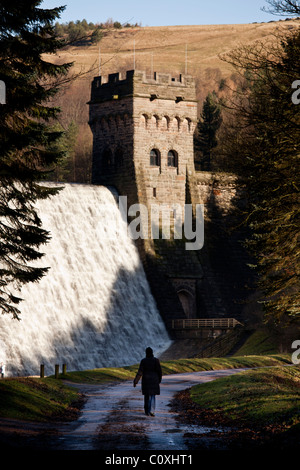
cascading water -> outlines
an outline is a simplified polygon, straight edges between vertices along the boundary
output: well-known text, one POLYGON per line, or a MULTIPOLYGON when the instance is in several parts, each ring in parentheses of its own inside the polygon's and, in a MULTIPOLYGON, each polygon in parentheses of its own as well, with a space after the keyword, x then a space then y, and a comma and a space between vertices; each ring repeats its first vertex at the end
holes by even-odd
POLYGON ((40 282, 28 285, 22 289, 21 320, 17 321, 6 315, 0 315, 0 362, 6 363, 6 375, 38 375, 41 363, 45 365, 45 375, 53 374, 55 364, 67 364, 67 370, 82 370, 100 367, 121 366, 136 363, 144 356, 145 347, 151 346, 156 355, 165 350, 171 343, 151 293, 136 247, 128 234, 127 225, 123 220, 112 192, 107 187, 66 183, 58 195, 39 202, 37 207, 45 229, 51 232, 51 241, 40 249, 46 254, 38 264, 51 269, 40 282))

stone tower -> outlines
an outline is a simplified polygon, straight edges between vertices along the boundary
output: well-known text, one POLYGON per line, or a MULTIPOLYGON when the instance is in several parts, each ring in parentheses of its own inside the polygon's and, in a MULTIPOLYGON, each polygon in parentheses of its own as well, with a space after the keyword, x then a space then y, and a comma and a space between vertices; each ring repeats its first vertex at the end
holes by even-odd
MULTIPOLYGON (((147 78, 145 72, 133 70, 127 71, 125 79, 118 73, 109 75, 107 80, 96 76, 92 83, 89 122, 93 135, 92 183, 116 187, 120 196, 127 196, 128 207, 136 203, 142 204, 147 207, 149 216, 153 205, 161 207, 172 216, 174 205, 183 207, 187 201, 189 190, 188 178, 194 176, 194 163, 193 136, 197 121, 197 104, 194 78, 181 75, 177 80, 167 74, 155 73, 153 78, 147 78)), ((191 266, 192 252, 187 253, 176 243, 176 250, 170 247, 167 240, 152 240, 151 236, 143 240, 137 240, 137 244, 152 291, 156 299, 160 311, 167 324, 171 319, 197 315, 196 292, 197 278, 202 278, 202 271, 198 261, 191 266), (188 312, 186 313, 187 300, 181 298, 184 294, 188 295, 188 312)), ((148 236, 151 229, 148 222, 148 236)))
POLYGON ((93 135, 92 183, 115 187, 120 196, 127 196, 128 207, 136 203, 146 206, 149 214, 153 205, 161 207, 175 220, 174 205, 183 207, 186 203, 203 204, 205 211, 205 242, 202 250, 186 251, 183 240, 162 238, 156 239, 149 237, 149 219, 148 224, 148 238, 136 240, 141 257, 151 288, 161 313, 167 325, 175 318, 199 318, 233 316, 240 319, 242 303, 248 294, 243 294, 243 287, 248 285, 249 274, 242 275, 244 267, 240 265, 244 255, 234 237, 226 235, 231 222, 232 201, 240 200, 243 205, 244 196, 239 193, 244 190, 233 177, 205 172, 194 172, 193 134, 197 123, 197 104, 194 78, 182 75, 177 80, 167 74, 155 73, 151 79, 142 71, 133 70, 127 72, 124 78, 118 73, 109 75, 107 80, 100 76, 93 79, 91 93, 89 122, 93 135))
POLYGON ((166 74, 155 73, 153 78, 147 78, 145 72, 133 70, 126 73, 126 78, 122 79, 119 74, 109 74, 107 82, 101 77, 96 77, 92 84, 89 124, 93 133, 93 152, 92 183, 115 186, 120 195, 126 195, 130 204, 138 202, 145 204, 178 203, 182 205, 186 202, 186 175, 194 172, 193 138, 197 117, 197 105, 194 78, 181 75, 177 80, 166 74))

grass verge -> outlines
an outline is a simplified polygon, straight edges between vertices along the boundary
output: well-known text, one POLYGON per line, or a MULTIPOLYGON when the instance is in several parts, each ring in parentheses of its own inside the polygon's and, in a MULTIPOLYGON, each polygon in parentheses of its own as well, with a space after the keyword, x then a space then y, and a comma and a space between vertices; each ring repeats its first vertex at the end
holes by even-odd
POLYGON ((0 380, 0 416, 3 418, 17 419, 27 421, 33 421, 44 422, 71 419, 78 414, 77 404, 80 399, 80 394, 73 388, 66 386, 60 381, 49 378, 44 379, 28 378, 8 379, 0 380))
MULTIPOLYGON (((279 355, 261 356, 229 357, 228 358, 186 359, 181 359, 170 361, 161 362, 163 375, 202 371, 237 368, 273 366, 290 363, 290 356, 283 354, 279 355)), ((60 377, 76 383, 84 382, 85 383, 105 383, 113 381, 126 380, 133 379, 138 369, 138 364, 119 368, 104 368, 82 371, 70 372, 65 375, 60 377)))
MULTIPOLYGON (((55 380, 52 376, 44 379, 30 378, 5 379, 0 381, 0 417, 32 421, 44 421, 71 419, 79 412, 76 404, 81 396, 78 391, 72 387, 68 387, 62 380, 55 380)), ((274 366, 290 363, 289 355, 275 355, 273 356, 257 356, 201 359, 186 359, 162 362, 163 375, 179 373, 232 368, 274 366)), ((65 375, 60 374, 60 378, 71 382, 93 384, 110 383, 116 381, 133 379, 138 369, 138 364, 119 368, 105 368, 83 371, 69 372, 65 375)))
POLYGON ((269 427, 291 428, 300 426, 300 370, 298 366, 284 367, 277 366, 242 372, 230 377, 221 378, 214 381, 193 386, 190 391, 190 395, 193 401, 200 407, 203 412, 211 412, 216 421, 225 422, 229 425, 254 428, 269 427))

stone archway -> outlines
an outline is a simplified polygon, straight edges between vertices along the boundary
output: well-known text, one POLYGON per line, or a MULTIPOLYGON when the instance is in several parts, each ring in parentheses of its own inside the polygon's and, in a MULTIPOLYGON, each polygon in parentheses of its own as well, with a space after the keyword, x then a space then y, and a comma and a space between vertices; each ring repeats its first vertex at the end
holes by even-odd
POLYGON ((194 316, 194 302, 195 302, 194 298, 192 294, 186 290, 185 291, 184 289, 177 292, 178 296, 183 308, 186 318, 193 318, 194 316))

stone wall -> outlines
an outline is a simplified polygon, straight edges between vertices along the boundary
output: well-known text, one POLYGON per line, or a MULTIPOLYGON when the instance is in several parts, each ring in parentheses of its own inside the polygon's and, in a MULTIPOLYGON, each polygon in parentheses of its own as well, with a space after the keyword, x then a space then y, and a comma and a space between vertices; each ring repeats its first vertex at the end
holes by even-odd
POLYGON ((243 322, 247 322, 249 307, 248 301, 252 297, 254 290, 254 274, 248 265, 251 260, 243 244, 248 233, 242 222, 242 216, 247 204, 247 193, 245 183, 234 175, 223 173, 196 172, 190 184, 191 188, 191 197, 194 204, 199 203, 204 205, 205 235, 204 248, 198 252, 198 258, 203 270, 203 279, 198 285, 198 295, 200 300, 199 317, 233 317, 243 322))
POLYGON ((238 209, 242 210, 247 205, 247 196, 245 183, 235 175, 222 172, 215 173, 202 171, 204 172, 194 172, 195 202, 204 204, 205 214, 206 217, 212 217, 214 213, 213 209, 217 210, 222 217, 233 216, 234 212, 238 209))
POLYGON ((142 98, 136 98, 134 102, 135 122, 134 155, 137 170, 143 167, 147 201, 151 204, 162 203, 169 205, 176 204, 185 205, 185 199, 186 171, 193 171, 193 136, 197 110, 195 102, 182 101, 176 104, 176 99, 167 99, 160 95, 161 98, 147 101, 142 98), (158 152, 158 164, 151 166, 149 159, 151 149, 158 152), (174 166, 168 166, 168 152, 174 153, 174 166))

